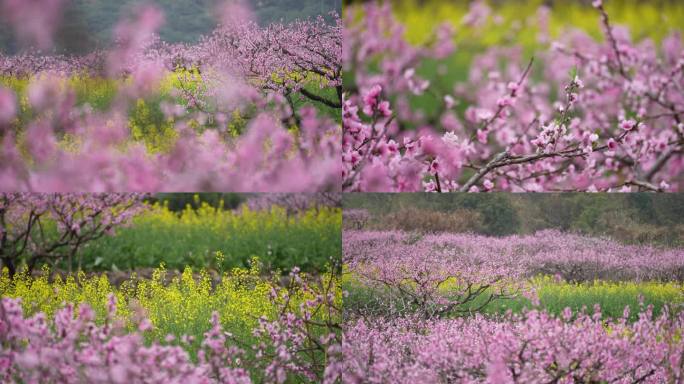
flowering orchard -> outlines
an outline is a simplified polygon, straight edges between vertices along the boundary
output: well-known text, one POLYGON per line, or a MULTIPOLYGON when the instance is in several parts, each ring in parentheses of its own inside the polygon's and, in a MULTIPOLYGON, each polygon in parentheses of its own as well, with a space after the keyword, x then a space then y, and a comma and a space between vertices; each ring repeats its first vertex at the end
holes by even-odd
MULTIPOLYGON (((343 191, 515 191, 677 191, 682 189, 684 129, 684 49, 680 36, 674 33, 657 45, 652 40, 633 41, 627 29, 613 24, 601 0, 592 2, 597 23, 602 26, 603 38, 599 41, 580 31, 570 29, 557 40, 528 56, 516 45, 491 46, 473 59, 466 80, 448 84, 441 83, 439 74, 433 82, 420 74, 423 66, 447 66, 460 52, 453 37, 463 28, 481 28, 492 12, 483 1, 475 1, 461 25, 445 24, 438 26, 426 43, 416 46, 407 42, 403 25, 394 18, 390 2, 348 7, 344 33, 343 69, 349 78, 343 105, 343 191), (414 107, 417 98, 429 101, 431 109, 414 107)), ((539 41, 550 41, 548 31, 540 27, 539 41)))
POLYGON ((568 311, 561 318, 552 317, 543 312, 533 311, 506 321, 496 321, 481 316, 444 320, 402 319, 391 320, 375 319, 371 322, 364 320, 353 322, 346 327, 343 347, 345 368, 343 380, 348 383, 381 382, 385 380, 397 383, 534 383, 567 382, 664 383, 681 382, 684 369, 684 348, 680 337, 684 329, 684 312, 674 316, 664 314, 656 318, 646 309, 633 324, 621 319, 602 319, 600 312, 590 315, 568 311))
MULTIPOLYGON (((420 235, 400 231, 380 232, 345 230, 343 237, 344 261, 353 268, 373 269, 389 276, 395 276, 401 273, 423 275, 416 266, 423 265, 429 269, 438 265, 443 269, 434 274, 445 273, 454 276, 469 275, 468 270, 476 270, 492 276, 505 276, 510 278, 531 277, 538 275, 556 275, 564 280, 578 282, 595 280, 674 281, 684 282, 684 249, 666 249, 645 245, 625 245, 606 238, 595 238, 552 230, 539 231, 533 235, 522 236, 516 235, 499 238, 478 235, 449 233, 420 235), (415 268, 404 268, 411 265, 415 268)), ((436 276, 430 276, 436 280, 441 280, 436 276)))
POLYGON ((0 383, 182 383, 337 383, 341 376, 341 346, 342 292, 339 285, 341 212, 338 194, 314 194, 292 198, 281 193, 264 199, 251 194, 249 202, 234 211, 202 204, 193 209, 189 204, 183 212, 171 212, 166 205, 150 204, 151 195, 133 193, 41 194, 16 192, 0 194, 0 367, 0 383), (157 262, 154 270, 139 267, 151 261, 157 262), (207 260, 209 252, 215 260, 207 260))
POLYGON ((60 20, 50 15, 63 7, 65 2, 48 0, 25 2, 6 0, 0 2, 4 20, 15 29, 16 35, 45 51, 26 50, 15 56, 0 55, 0 72, 7 83, 28 77, 28 84, 21 90, 0 86, 0 136, 2 140, 0 178, 4 190, 21 191, 246 191, 339 191, 341 168, 340 162, 341 128, 333 111, 341 107, 341 20, 331 24, 322 18, 305 20, 287 24, 257 25, 247 7, 240 2, 229 2, 217 30, 194 45, 171 44, 160 41, 154 34, 164 21, 164 15, 152 6, 139 7, 131 17, 124 17, 114 29, 114 42, 111 49, 77 57, 49 53, 50 37, 60 20), (171 125, 166 151, 150 151, 134 134, 128 112, 141 101, 159 98, 170 77, 172 81, 157 104, 160 124, 171 125), (75 77, 115 79, 115 91, 107 105, 97 108, 78 100, 68 84, 75 77), (24 23, 27 14, 34 22, 44 16, 44 23, 24 23))
POLYGON ((649 383, 678 382, 684 379, 684 345, 681 339, 684 323, 682 290, 684 250, 660 248, 644 245, 624 245, 608 238, 596 238, 548 230, 525 236, 490 237, 470 234, 360 230, 356 222, 368 220, 368 211, 350 210, 343 234, 344 288, 344 382, 357 383, 390 381, 400 383, 513 383, 590 382, 649 383), (605 314, 599 302, 608 308, 605 314))

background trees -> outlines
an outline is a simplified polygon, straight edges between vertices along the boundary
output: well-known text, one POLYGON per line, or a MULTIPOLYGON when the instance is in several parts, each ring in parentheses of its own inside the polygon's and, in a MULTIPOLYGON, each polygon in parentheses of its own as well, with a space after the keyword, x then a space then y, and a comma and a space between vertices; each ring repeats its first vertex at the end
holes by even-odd
MULTIPOLYGON (((63 14, 63 22, 58 31, 56 39, 58 51, 66 53, 85 53, 97 48, 104 48, 110 44, 112 30, 118 19, 135 4, 140 4, 140 0, 109 1, 105 0, 69 0, 63 14)), ((208 34, 216 25, 217 21, 212 14, 219 0, 154 0, 169 16, 166 24, 160 31, 161 40, 172 42, 195 42, 201 35, 208 34)), ((326 15, 333 10, 341 14, 341 0, 251 0, 251 4, 261 25, 282 21, 289 22, 297 19, 302 19, 319 15, 326 15)), ((15 53, 19 48, 14 42, 13 33, 5 23, 0 23, 0 51, 7 53, 15 53)))
POLYGON ((554 229, 596 235, 609 235, 617 239, 632 243, 643 243, 654 242, 670 245, 681 245, 684 228, 684 197, 677 194, 658 195, 646 193, 616 194, 603 194, 564 193, 558 194, 455 194, 444 196, 433 194, 367 194, 360 196, 349 194, 344 195, 344 209, 365 209, 377 217, 374 225, 409 230, 425 228, 424 223, 430 222, 432 231, 470 232, 498 236, 513 234, 528 234, 544 229, 554 229), (401 215, 402 219, 397 221, 397 215, 401 215))

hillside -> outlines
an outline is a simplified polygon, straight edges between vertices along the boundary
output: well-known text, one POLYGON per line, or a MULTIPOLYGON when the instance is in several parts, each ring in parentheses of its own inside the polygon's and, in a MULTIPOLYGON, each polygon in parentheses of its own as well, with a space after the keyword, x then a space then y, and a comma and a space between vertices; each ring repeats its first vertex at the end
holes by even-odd
MULTIPOLYGON (((63 22, 57 38, 57 49, 62 52, 77 53, 86 52, 96 48, 106 46, 111 40, 111 31, 117 20, 134 6, 144 2, 140 0, 122 0, 118 1, 98 0, 68 0, 69 5, 65 11, 63 22)), ((212 12, 220 0, 154 0, 166 13, 166 23, 160 32, 162 40, 173 42, 192 42, 202 35, 211 31, 216 24, 212 12)), ((251 0, 259 20, 263 25, 276 21, 288 21, 320 15, 326 15, 334 10, 341 14, 341 0, 251 0)), ((0 21, 0 51, 11 54, 18 49, 7 23, 0 21)))

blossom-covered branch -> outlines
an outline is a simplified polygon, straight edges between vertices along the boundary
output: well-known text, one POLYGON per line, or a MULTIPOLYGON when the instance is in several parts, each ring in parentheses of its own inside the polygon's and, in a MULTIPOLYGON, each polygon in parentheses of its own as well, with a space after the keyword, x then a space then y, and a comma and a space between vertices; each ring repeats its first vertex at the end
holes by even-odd
MULTIPOLYGON (((597 41, 580 31, 570 31, 544 51, 535 53, 534 65, 522 66, 521 48, 514 46, 496 46, 475 57, 467 81, 445 87, 420 76, 419 68, 424 61, 441 61, 458 54, 454 42, 454 27, 447 24, 437 28, 432 39, 418 47, 405 41, 403 26, 393 18, 391 5, 371 2, 362 7, 353 5, 348 12, 343 68, 351 74, 356 83, 346 95, 343 107, 343 189, 349 191, 589 191, 675 191, 681 189, 684 127, 682 123, 684 50, 677 34, 667 37, 658 51, 650 41, 632 42, 626 30, 612 25, 601 3, 594 4, 604 27, 605 41, 597 41), (411 99, 421 98, 434 105, 433 112, 414 110, 411 99)), ((490 17, 484 2, 473 2, 472 16, 490 17)))
MULTIPOLYGON (((136 194, 43 194, 21 193, 0 193, 0 260, 3 268, 7 266, 10 276, 14 276, 21 261, 25 263, 29 272, 35 268, 38 262, 49 262, 54 263, 67 258, 69 271, 79 249, 88 243, 114 231, 116 227, 126 224, 132 217, 145 208, 142 202, 144 195, 136 194)), ((81 269, 80 257, 77 265, 81 269)))

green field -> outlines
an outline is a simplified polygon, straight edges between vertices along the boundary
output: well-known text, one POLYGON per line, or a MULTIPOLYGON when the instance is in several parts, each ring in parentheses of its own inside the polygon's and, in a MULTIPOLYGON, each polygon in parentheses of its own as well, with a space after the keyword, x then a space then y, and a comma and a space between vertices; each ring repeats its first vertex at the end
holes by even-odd
MULTIPOLYGON (((545 1, 541 0, 521 1, 486 1, 492 7, 491 18, 482 28, 464 28, 457 33, 456 41, 469 47, 500 45, 521 44, 527 48, 533 48, 542 45, 536 38, 540 28, 539 18, 542 11, 538 11, 542 5, 550 4, 548 18, 548 30, 552 39, 558 37, 568 28, 579 28, 594 37, 602 37, 600 21, 596 12, 588 1, 545 1)), ((632 40, 651 38, 658 42, 671 33, 673 29, 681 29, 680 21, 684 16, 684 4, 674 1, 605 0, 604 5, 613 22, 617 25, 623 25, 630 28, 632 40)), ((413 0, 398 0, 391 2, 396 15, 407 27, 407 35, 410 41, 417 44, 425 42, 433 31, 436 22, 450 22, 458 26, 468 12, 470 2, 465 1, 413 0)))
MULTIPOLYGON (((575 312, 585 309, 589 313, 593 313, 595 304, 600 305, 603 316, 607 318, 619 318, 623 316, 625 307, 630 307, 629 321, 636 321, 639 311, 653 304, 654 314, 660 314, 666 305, 675 312, 684 306, 684 287, 679 283, 647 282, 610 282, 598 281, 583 283, 556 282, 553 278, 547 276, 529 280, 529 284, 538 294, 539 302, 537 306, 529 299, 520 294, 516 298, 493 301, 485 306, 479 312, 492 316, 504 315, 509 311, 519 314, 532 309, 544 309, 553 314, 560 315, 567 306, 575 312)), ((388 291, 366 287, 350 274, 345 274, 341 287, 348 292, 344 302, 346 311, 371 310, 373 315, 388 315, 393 309, 388 306, 390 296, 388 291)), ((486 293, 462 308, 464 310, 480 308, 488 297, 486 293)), ((416 310, 409 305, 401 308, 404 313, 416 310)), ((442 293, 445 297, 449 297, 449 292, 446 288, 442 293)))
MULTIPOLYGON (((181 270, 187 266, 195 268, 211 268, 215 270, 227 270, 234 267, 247 267, 252 257, 258 257, 268 270, 278 269, 287 271, 295 265, 306 271, 323 271, 331 260, 341 253, 341 210, 337 208, 317 208, 295 214, 288 214, 284 208, 275 207, 266 211, 253 211, 245 207, 233 211, 213 207, 203 202, 196 210, 189 206, 180 212, 172 212, 167 205, 155 204, 146 212, 135 218, 129 226, 118 228, 114 236, 107 236, 87 244, 80 253, 81 266, 87 270, 127 270, 139 268, 157 268, 162 262, 168 269, 181 270), (219 252, 223 255, 218 260, 215 252, 219 252)), ((66 269, 68 265, 61 265, 62 269, 66 269)), ((74 269, 78 261, 74 260, 74 269)))

